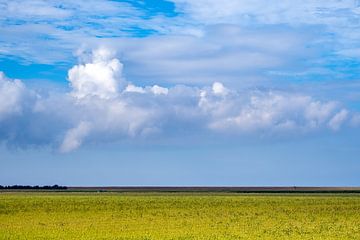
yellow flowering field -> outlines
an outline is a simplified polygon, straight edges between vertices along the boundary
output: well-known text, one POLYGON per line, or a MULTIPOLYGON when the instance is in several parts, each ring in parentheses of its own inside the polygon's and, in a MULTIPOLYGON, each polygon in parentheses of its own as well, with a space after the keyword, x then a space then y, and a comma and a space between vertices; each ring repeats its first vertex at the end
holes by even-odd
POLYGON ((76 239, 80 240, 103 239, 115 239, 119 240, 132 239, 146 240, 155 239, 163 240, 210 239, 304 239, 360 239, 360 195, 352 194, 241 194, 189 193, 65 193, 19 192, 15 193, 4 192, 0 194, 0 239, 16 239, 20 240, 31 239, 43 240, 56 239, 76 239))

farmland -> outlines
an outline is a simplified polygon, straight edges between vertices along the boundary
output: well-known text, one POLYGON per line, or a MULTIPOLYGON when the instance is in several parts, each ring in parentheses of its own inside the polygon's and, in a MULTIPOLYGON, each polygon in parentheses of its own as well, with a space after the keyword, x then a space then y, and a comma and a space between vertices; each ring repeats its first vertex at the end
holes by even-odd
POLYGON ((255 193, 251 194, 235 193, 153 193, 149 192, 145 193, 93 192, 89 193, 83 192, 0 192, 0 239, 85 239, 183 239, 335 239, 360 239, 360 194, 302 194, 298 193, 288 194, 284 193, 276 194, 255 193))

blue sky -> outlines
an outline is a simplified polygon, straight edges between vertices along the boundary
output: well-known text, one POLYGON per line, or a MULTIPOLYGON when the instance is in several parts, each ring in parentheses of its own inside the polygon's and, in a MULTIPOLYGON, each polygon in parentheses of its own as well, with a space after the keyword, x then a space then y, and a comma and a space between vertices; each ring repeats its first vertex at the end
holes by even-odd
POLYGON ((280 1, 244 0, 100 1, 48 1, 42 0, 0 1, 0 162, 0 184, 129 185, 335 185, 359 185, 360 128, 360 2, 356 0, 332 0, 280 1))

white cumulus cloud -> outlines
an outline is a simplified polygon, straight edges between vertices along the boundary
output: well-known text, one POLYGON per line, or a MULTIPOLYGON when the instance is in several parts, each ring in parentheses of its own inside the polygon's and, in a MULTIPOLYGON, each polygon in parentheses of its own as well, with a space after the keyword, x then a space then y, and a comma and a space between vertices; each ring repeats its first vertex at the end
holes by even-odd
POLYGON ((225 98, 214 97, 215 93, 212 96, 210 90, 202 94, 202 98, 200 102, 200 107, 207 113, 211 115, 209 126, 210 128, 219 131, 240 132, 252 132, 265 131, 272 133, 279 131, 298 131, 305 132, 328 127, 333 130, 337 130, 347 118, 347 111, 339 107, 337 103, 333 102, 322 102, 315 100, 309 96, 298 94, 291 94, 284 92, 262 91, 250 91, 242 95, 235 93, 225 98))
POLYGON ((151 87, 151 91, 156 95, 162 95, 160 94, 167 95, 168 93, 168 89, 163 87, 157 86, 159 85, 155 85, 151 87))
POLYGON ((23 107, 22 105, 26 89, 25 88, 25 87, 21 81, 16 79, 15 80, 11 80, 6 78, 3 72, 0 72, 0 120, 14 114, 21 114, 23 107))
POLYGON ((124 84, 121 75, 123 66, 117 58, 112 58, 112 54, 109 49, 103 48, 99 48, 93 52, 92 57, 92 62, 79 65, 75 66, 69 70, 68 74, 68 78, 73 89, 72 93, 75 97, 79 98, 83 98, 89 96, 95 96, 107 99, 113 97, 117 94, 120 87, 124 84))

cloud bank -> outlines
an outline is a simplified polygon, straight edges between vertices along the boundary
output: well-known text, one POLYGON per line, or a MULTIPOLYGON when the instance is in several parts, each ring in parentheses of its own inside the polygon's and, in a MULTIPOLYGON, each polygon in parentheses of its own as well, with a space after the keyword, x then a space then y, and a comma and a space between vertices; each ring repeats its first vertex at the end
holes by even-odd
POLYGON ((336 131, 346 124, 355 122, 357 115, 344 108, 341 104, 335 101, 320 101, 304 94, 267 90, 256 90, 238 91, 228 88, 218 81, 209 86, 197 87, 182 85, 176 85, 168 88, 157 85, 139 86, 123 77, 123 65, 115 56, 112 50, 107 48, 99 48, 86 57, 87 62, 82 62, 68 70, 69 91, 65 93, 51 92, 43 94, 27 87, 19 80, 6 78, 4 74, 0 73, 0 139, 11 146, 23 147, 36 146, 51 146, 61 152, 71 152, 86 144, 100 144, 104 142, 114 142, 129 138, 134 139, 155 136, 159 137, 177 133, 179 137, 187 131, 196 134, 200 132, 220 134, 229 134, 241 137, 245 135, 272 135, 288 133, 299 133, 304 134, 315 131, 324 130, 336 131))

